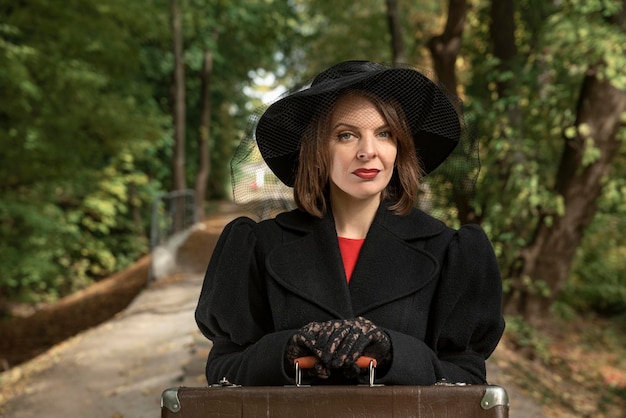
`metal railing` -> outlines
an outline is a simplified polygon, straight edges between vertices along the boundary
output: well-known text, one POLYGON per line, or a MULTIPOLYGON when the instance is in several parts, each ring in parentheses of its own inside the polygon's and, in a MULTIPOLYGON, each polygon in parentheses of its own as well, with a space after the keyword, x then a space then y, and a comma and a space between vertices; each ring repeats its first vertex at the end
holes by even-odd
MULTIPOLYGON (((150 251, 163 244, 173 236, 189 228, 198 221, 198 215, 195 204, 196 196, 193 190, 187 189, 185 190, 175 191, 158 196, 155 200, 152 210, 150 240, 150 251)), ((149 280, 154 281, 152 264, 150 267, 149 280)))

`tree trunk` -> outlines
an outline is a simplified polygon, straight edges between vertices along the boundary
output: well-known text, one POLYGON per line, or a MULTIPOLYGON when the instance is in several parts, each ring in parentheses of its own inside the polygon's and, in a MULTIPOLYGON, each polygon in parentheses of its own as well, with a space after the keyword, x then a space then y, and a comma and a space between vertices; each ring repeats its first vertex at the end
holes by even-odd
MULTIPOLYGON (((465 25, 467 10, 467 4, 466 0, 449 0, 447 21, 443 33, 434 37, 429 40, 428 45, 430 51, 433 59, 435 71, 439 81, 447 90, 453 94, 458 95, 458 83, 456 75, 456 62, 461 46, 462 37, 465 25)), ((471 196, 466 193, 455 193, 454 198, 458 213, 459 220, 462 224, 473 223, 478 221, 476 213, 470 201, 471 196)))
MULTIPOLYGON (((624 127, 623 115, 626 111, 626 91, 619 90, 610 84, 610 80, 597 76, 599 65, 589 69, 582 83, 579 95, 575 125, 578 133, 572 138, 564 137, 564 146, 556 175, 554 192, 563 197, 564 211, 562 217, 547 213, 542 215, 532 242, 519 253, 519 266, 512 276, 513 281, 512 290, 505 298, 505 312, 512 314, 520 314, 530 322, 540 324, 547 315, 550 307, 567 282, 576 250, 582 241, 585 229, 592 221, 597 211, 597 202, 603 191, 603 179, 607 177, 621 144, 618 134, 624 127), (585 151, 593 146, 599 153, 599 157, 591 162, 584 161, 585 151), (548 216, 552 218, 552 223, 543 222, 548 216)), ((607 20, 621 30, 626 31, 626 8, 616 15, 607 20)))
POLYGON ((177 191, 186 189, 185 170, 185 115, 186 111, 185 106, 185 80, 183 56, 182 23, 182 19, 180 7, 177 0, 170 0, 170 15, 173 44, 174 66, 173 80, 171 89, 172 97, 172 108, 174 131, 174 138, 172 162, 172 190, 177 191))
MULTIPOLYGON (((513 71, 513 62, 517 57, 518 53, 515 38, 515 11, 514 0, 492 0, 491 5, 490 37, 492 41, 493 51, 494 56, 498 58, 500 62, 498 69, 502 72, 513 71)), ((497 81, 497 89, 500 96, 504 96, 509 86, 507 82, 497 81)))
POLYGON ((582 240, 585 228, 590 224, 597 210, 597 201, 602 192, 602 180, 608 175, 621 143, 617 134, 624 124, 622 116, 626 110, 626 91, 618 90, 607 81, 598 79, 595 70, 591 69, 585 78, 581 88, 578 105, 576 125, 578 129, 578 135, 571 139, 565 138, 564 148, 557 173, 555 191, 564 198, 564 215, 554 218, 550 226, 541 220, 532 243, 522 251, 519 257, 522 263, 514 279, 513 291, 506 300, 506 311, 510 313, 521 314, 531 322, 539 324, 566 283, 575 253, 582 240), (582 158, 590 140, 600 152, 599 158, 590 164, 585 165, 582 158), (536 286, 539 280, 544 286, 536 286), (526 283, 535 283, 527 287, 526 283))
MULTIPOLYGON (((180 6, 177 0, 170 0, 170 14, 173 45, 174 64, 173 77, 171 89, 172 99, 172 109, 174 133, 174 138, 172 158, 172 188, 173 192, 186 190, 185 165, 186 119, 185 96, 185 80, 183 56, 182 21, 180 6)), ((184 197, 176 196, 172 201, 173 208, 172 212, 173 216, 172 221, 172 233, 180 231, 184 228, 185 201, 184 197)))
MULTIPOLYGON (((207 48, 204 53, 203 67, 201 73, 201 110, 198 137, 199 167, 195 183, 195 194, 196 214, 199 219, 204 219, 204 204, 209 176, 211 167, 209 142, 210 132, 211 110, 211 79, 213 67, 213 55, 211 50, 207 48)), ((217 35, 217 31, 213 31, 213 40, 216 41, 217 35)))
MULTIPOLYGON (((520 70, 518 64, 520 60, 515 37, 515 5, 514 0, 492 0, 490 14, 490 35, 494 55, 499 61, 497 69, 500 73, 507 73, 518 74, 520 70)), ((513 131, 520 133, 510 138, 512 144, 519 143, 523 128, 522 114, 517 104, 510 104, 507 113, 509 126, 514 127, 513 131)), ((526 164, 526 158, 521 152, 515 151, 512 161, 503 161, 504 165, 498 168, 500 178, 507 178, 510 174, 511 164, 526 164)), ((498 97, 507 97, 518 77, 509 77, 506 81, 500 80, 496 82, 498 97)), ((505 134, 506 129, 502 129, 500 133, 505 134)), ((518 146, 514 146, 514 151, 520 148, 518 146)))
POLYGON ((401 23, 399 19, 399 9, 397 0, 386 0, 388 25, 391 38, 391 43, 393 59, 393 64, 395 65, 407 63, 405 46, 402 37, 402 32, 401 23))
POLYGON ((428 44, 433 60, 435 71, 439 80, 446 88, 446 89, 457 96, 458 85, 455 65, 460 50, 467 12, 467 0, 449 0, 447 21, 443 33, 430 39, 428 44))

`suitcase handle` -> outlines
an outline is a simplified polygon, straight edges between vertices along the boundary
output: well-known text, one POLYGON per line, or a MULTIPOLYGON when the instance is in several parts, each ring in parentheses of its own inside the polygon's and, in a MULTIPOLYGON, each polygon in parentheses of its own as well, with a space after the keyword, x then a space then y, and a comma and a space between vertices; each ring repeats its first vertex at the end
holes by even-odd
MULTIPOLYGON (((314 356, 305 356, 294 359, 294 363, 296 380, 295 378, 295 385, 298 387, 302 386, 302 370, 308 369, 312 369, 318 361, 318 358, 314 356)), ((366 356, 361 356, 356 361, 357 366, 362 369, 367 368, 369 369, 369 387, 377 386, 374 384, 375 376, 375 369, 377 366, 377 360, 374 358, 366 356)))

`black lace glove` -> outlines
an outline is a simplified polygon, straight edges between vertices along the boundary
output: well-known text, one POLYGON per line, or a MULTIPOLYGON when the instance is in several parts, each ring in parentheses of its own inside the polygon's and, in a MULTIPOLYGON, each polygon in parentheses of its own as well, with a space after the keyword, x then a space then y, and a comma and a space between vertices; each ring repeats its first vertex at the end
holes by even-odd
POLYGON ((324 378, 330 377, 330 369, 342 369, 344 374, 348 377, 356 377, 359 373, 359 369, 354 362, 363 354, 377 359, 379 365, 391 360, 391 345, 388 335, 366 318, 359 317, 345 320, 335 320, 323 322, 313 322, 306 325, 295 333, 288 344, 285 356, 288 367, 293 367, 293 360, 298 357, 308 355, 315 355, 319 360, 315 367, 313 375, 324 378))
POLYGON ((305 370, 304 372, 309 375, 321 378, 328 378, 330 375, 330 371, 326 365, 321 361, 322 353, 322 347, 319 343, 319 336, 324 334, 330 322, 311 322, 294 333, 287 344, 285 355, 285 366, 288 371, 294 370, 294 360, 300 357, 313 355, 319 359, 312 370, 305 370))
MULTIPOLYGON (((322 362, 326 364, 333 369, 351 369, 357 373, 358 369, 355 364, 356 360, 361 356, 365 355, 375 358, 378 362, 380 366, 391 359, 391 345, 390 340, 387 334, 368 319, 362 317, 358 317, 346 320, 334 321, 333 332, 329 333, 325 341, 325 348, 321 357, 322 362)), ((325 338, 325 336, 320 336, 320 344, 325 338)))

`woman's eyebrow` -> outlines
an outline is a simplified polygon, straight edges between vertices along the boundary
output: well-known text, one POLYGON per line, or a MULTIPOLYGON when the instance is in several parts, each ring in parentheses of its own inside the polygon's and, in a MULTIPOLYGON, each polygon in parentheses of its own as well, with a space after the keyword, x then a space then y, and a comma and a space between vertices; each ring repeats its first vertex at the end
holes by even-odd
POLYGON ((357 126, 342 122, 338 122, 333 128, 335 130, 339 128, 358 129, 360 128, 357 126))
MULTIPOLYGON (((355 130, 362 129, 362 127, 343 122, 339 122, 333 127, 333 131, 334 130, 341 128, 346 128, 355 130)), ((391 127, 387 124, 385 124, 373 129, 376 130, 388 129, 391 127)))

